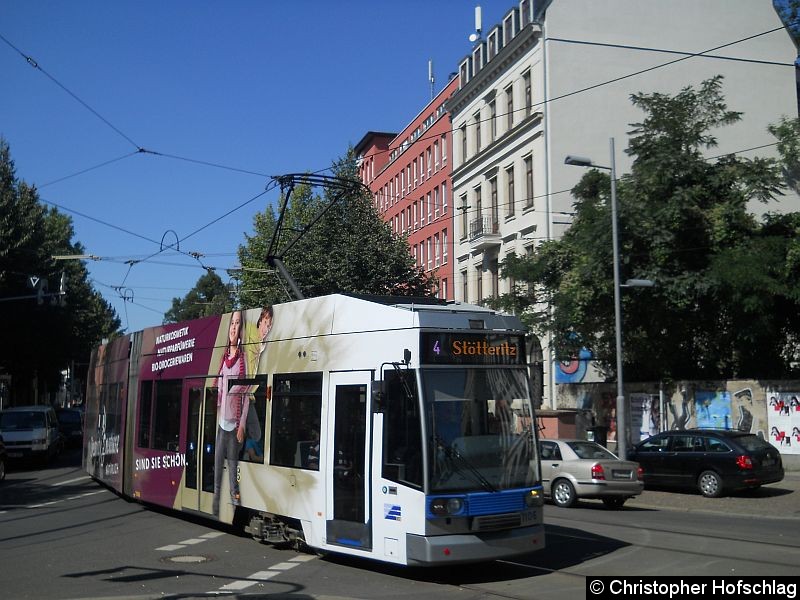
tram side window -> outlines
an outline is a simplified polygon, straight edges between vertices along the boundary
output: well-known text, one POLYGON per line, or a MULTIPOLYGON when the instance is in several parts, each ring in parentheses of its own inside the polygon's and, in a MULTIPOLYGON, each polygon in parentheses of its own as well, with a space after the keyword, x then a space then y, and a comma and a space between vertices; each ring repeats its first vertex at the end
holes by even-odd
POLYGON ((163 380, 142 383, 140 399, 140 410, 138 418, 139 428, 138 447, 169 451, 178 451, 179 445, 180 419, 180 404, 182 385, 182 380, 163 380))
POLYGON ((322 373, 304 373, 300 374, 277 374, 273 376, 272 410, 270 441, 270 465, 319 470, 319 436, 321 420, 322 388, 322 373))
POLYGON ((422 457, 421 420, 416 382, 413 372, 402 371, 386 373, 386 412, 384 420, 384 435, 382 476, 386 479, 422 488, 422 457))

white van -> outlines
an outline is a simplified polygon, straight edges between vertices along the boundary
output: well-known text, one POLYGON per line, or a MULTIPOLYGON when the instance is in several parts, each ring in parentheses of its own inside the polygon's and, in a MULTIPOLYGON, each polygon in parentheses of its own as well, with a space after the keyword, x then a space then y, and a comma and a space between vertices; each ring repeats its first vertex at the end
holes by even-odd
POLYGON ((63 444, 55 411, 51 406, 45 405, 10 407, 0 412, 0 433, 4 441, 8 458, 12 460, 30 458, 39 459, 46 463, 60 452, 63 444))

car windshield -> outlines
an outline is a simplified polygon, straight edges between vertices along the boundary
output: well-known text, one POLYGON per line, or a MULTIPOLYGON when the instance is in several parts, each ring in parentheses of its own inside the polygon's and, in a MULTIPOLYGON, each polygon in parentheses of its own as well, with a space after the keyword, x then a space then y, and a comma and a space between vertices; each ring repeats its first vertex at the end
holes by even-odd
POLYGON ((526 375, 523 369, 449 368, 424 370, 422 376, 425 393, 426 428, 429 442, 428 455, 429 459, 428 472, 431 491, 460 491, 472 489, 495 490, 531 486, 538 480, 536 453, 526 375))
POLYGON ((40 428, 45 427, 45 416, 43 412, 37 411, 13 411, 0 413, 0 429, 7 431, 40 428))
POLYGON ((566 443, 575 453, 580 459, 608 459, 615 460, 618 458, 605 448, 593 442, 576 441, 566 443))

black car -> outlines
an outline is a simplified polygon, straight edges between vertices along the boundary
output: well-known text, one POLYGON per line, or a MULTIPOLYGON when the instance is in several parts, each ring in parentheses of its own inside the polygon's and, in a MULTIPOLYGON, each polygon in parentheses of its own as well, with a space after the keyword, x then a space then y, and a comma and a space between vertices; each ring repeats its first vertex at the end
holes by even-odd
POLYGON ((5 480, 6 472, 7 456, 2 436, 0 436, 0 481, 5 480))
POLYGON ((63 437, 64 443, 69 446, 81 446, 83 437, 83 412, 73 408, 63 408, 56 411, 60 431, 63 437))
POLYGON ((719 497, 725 492, 757 488, 762 485, 781 481, 785 475, 779 451, 767 441, 754 434, 730 430, 691 429, 662 432, 635 445, 628 454, 628 458, 639 463, 644 470, 644 482, 646 487, 697 488, 704 497, 719 497))

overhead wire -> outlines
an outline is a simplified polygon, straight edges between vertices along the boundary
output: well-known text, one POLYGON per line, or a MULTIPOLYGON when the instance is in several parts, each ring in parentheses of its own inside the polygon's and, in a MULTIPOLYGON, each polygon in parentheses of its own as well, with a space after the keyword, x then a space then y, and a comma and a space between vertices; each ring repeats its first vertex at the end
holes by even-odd
MULTIPOLYGON (((0 34, 0 39, 25 59, 28 64, 39 71, 134 147, 136 151, 47 183, 42 186, 51 185, 127 158, 138 153, 144 153, 247 174, 266 176, 266 174, 205 161, 145 149, 105 118, 96 110, 45 70, 30 56, 25 54, 5 37, 0 34)), ((602 82, 551 98, 533 105, 538 106, 588 91, 695 57, 702 57, 731 60, 732 57, 706 56, 711 52, 778 31, 783 30, 783 26, 745 37, 698 53, 685 53, 679 58, 648 68, 602 82)), ((50 201, 42 200, 49 204, 153 243, 158 243, 153 240, 120 227, 50 201)), ((269 191, 269 186, 265 190, 236 207, 184 237, 184 241, 240 209, 269 191)), ((411 142, 403 153, 420 141, 434 137, 420 136, 411 142)), ((737 60, 785 66, 771 61, 758 61, 750 59, 735 59, 737 60)), ((591 44, 590 42, 552 38, 552 41, 560 41, 591 44)), ((639 49, 648 51, 678 53, 680 52, 660 49, 639 49)), ((537 197, 545 197, 565 192, 570 190, 564 190, 537 197)), ((143 262, 163 251, 163 246, 160 251, 139 262, 143 262)), ((513 111, 530 110, 530 105, 513 111)), ((751 149, 760 149, 774 144, 766 144, 751 149)), ((314 172, 319 173, 332 169, 327 167, 314 172)), ((198 256, 182 252, 194 258, 200 262, 198 256)), ((129 262, 128 274, 133 265, 138 263, 129 262)), ((507 113, 493 116, 492 118, 507 116, 507 113)), ((393 152, 395 147, 382 152, 393 152)), ((632 47, 619 46, 628 49, 636 49, 632 47)), ((469 127, 474 124, 464 124, 469 127)), ((597 44, 602 45, 617 46, 606 44, 597 44)))

